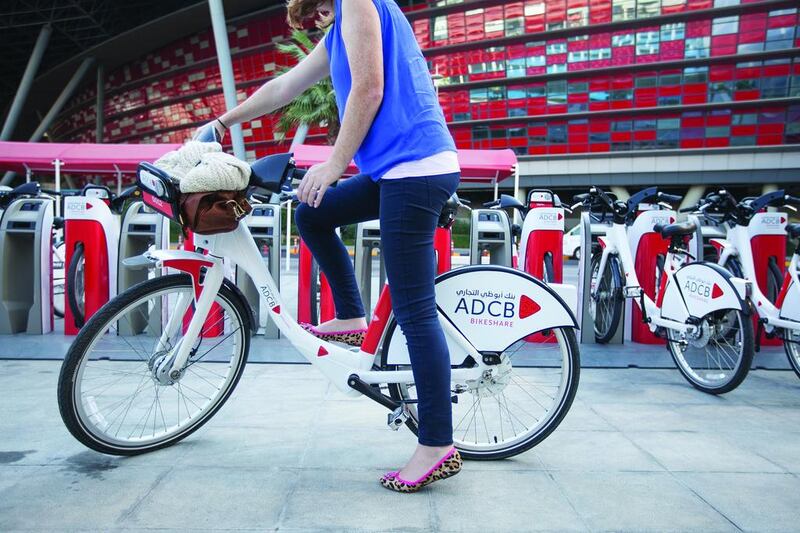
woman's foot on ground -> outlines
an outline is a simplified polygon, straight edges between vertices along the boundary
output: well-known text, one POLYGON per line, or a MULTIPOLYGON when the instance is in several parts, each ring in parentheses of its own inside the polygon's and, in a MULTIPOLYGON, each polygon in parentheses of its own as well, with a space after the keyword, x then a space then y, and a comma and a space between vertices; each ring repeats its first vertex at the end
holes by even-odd
POLYGON ((453 447, 453 445, 434 447, 418 444, 416 450, 407 464, 399 473, 399 477, 405 480, 417 480, 425 475, 447 455, 453 447))
POLYGON ((317 331, 325 333, 341 332, 358 331, 367 329, 367 324, 365 318, 361 317, 362 318, 346 319, 343 320, 339 319, 334 319, 320 324, 314 327, 317 331))

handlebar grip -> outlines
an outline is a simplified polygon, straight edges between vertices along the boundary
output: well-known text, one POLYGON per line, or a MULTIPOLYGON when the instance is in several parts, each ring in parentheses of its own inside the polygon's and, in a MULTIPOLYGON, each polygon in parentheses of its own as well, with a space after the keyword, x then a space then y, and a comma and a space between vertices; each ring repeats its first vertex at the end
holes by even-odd
POLYGON ((494 207, 500 205, 500 204, 499 200, 494 200, 492 201, 483 203, 482 206, 485 208, 489 208, 494 207))
POLYGON ((683 197, 679 195, 669 194, 661 192, 659 192, 658 197, 661 200, 671 203, 678 202, 683 199, 683 197))
POLYGON ((573 196, 573 201, 577 203, 582 203, 588 199, 590 195, 589 193, 581 193, 583 194, 578 194, 573 196))
POLYGON ((307 171, 307 169, 294 168, 291 173, 292 180, 293 179, 302 180, 305 175, 306 175, 307 171))
POLYGON ((785 202, 783 202, 787 205, 800 205, 800 197, 790 196, 792 195, 786 195, 785 198, 785 202))
POLYGON ((681 213, 688 213, 696 211, 699 207, 700 206, 696 205, 694 206, 688 207, 679 209, 678 211, 681 213))

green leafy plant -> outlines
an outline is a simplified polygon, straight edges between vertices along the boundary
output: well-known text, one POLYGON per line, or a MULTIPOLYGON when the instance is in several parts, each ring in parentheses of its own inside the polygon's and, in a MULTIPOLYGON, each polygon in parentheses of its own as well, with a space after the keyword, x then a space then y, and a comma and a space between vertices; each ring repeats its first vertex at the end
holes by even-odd
MULTIPOLYGON (((277 130, 285 135, 291 130, 304 124, 310 127, 327 127, 327 138, 329 145, 334 143, 339 130, 338 110, 331 80, 328 76, 310 87, 286 106, 275 112, 280 115, 277 125, 277 130)), ((295 30, 292 34, 290 42, 277 44, 277 49, 282 53, 292 56, 300 63, 315 47, 319 41, 315 42, 303 31, 295 30)), ((281 73, 288 71, 290 67, 282 67, 281 73)))

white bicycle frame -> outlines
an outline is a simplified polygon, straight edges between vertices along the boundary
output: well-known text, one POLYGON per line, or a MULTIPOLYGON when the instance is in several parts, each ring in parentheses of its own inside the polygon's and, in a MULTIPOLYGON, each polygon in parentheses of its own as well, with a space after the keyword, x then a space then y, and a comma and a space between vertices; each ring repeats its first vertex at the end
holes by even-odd
MULTIPOLYGON (((767 332, 771 334, 775 327, 796 330, 800 330, 800 322, 781 318, 781 309, 775 306, 766 296, 755 281, 756 275, 751 242, 751 235, 747 226, 735 225, 727 229, 727 239, 715 239, 722 248, 718 262, 719 266, 724 266, 731 257, 738 259, 742 267, 744 277, 752 281, 751 298, 754 306, 760 317, 766 320, 764 327, 767 332)), ((800 286, 797 282, 800 267, 797 254, 794 253, 788 269, 792 282, 788 289, 794 298, 784 298, 784 304, 800 301, 800 286)))
MULTIPOLYGON (((600 238, 606 243, 603 249, 598 271, 600 273, 604 272, 609 256, 615 255, 619 258, 622 268, 623 289, 626 297, 633 297, 641 308, 642 300, 644 304, 643 311, 649 320, 648 326, 651 331, 655 331, 659 326, 678 331, 691 333, 696 330, 696 326, 662 317, 660 309, 650 297, 643 293, 636 273, 628 238, 626 224, 613 223, 608 229, 605 236, 600 238)), ((684 259, 668 251, 666 258, 663 275, 667 276, 666 285, 675 282, 674 277, 676 271, 684 263, 684 259)), ((598 287, 592 287, 594 297, 598 287)), ((686 306, 682 300, 679 305, 686 306)))
MULTIPOLYGON (((411 370, 393 371, 372 370, 376 355, 359 350, 351 350, 322 340, 303 329, 289 313, 272 277, 266 267, 248 227, 241 221, 237 229, 229 233, 207 236, 195 234, 194 244, 197 248, 207 251, 208 255, 194 252, 162 250, 148 252, 141 256, 149 266, 157 268, 171 267, 188 273, 193 277, 195 285, 194 313, 183 336, 173 349, 173 360, 170 371, 184 368, 224 280, 223 258, 227 258, 242 268, 251 277, 279 330, 310 363, 315 366, 342 392, 351 396, 361 395, 347 383, 351 375, 356 375, 367 384, 414 383, 411 370)), ((454 368, 451 373, 453 381, 464 382, 480 379, 487 367, 477 349, 439 312, 439 318, 445 335, 475 360, 476 365, 470 368, 454 368)), ((182 295, 160 338, 158 350, 167 345, 167 341, 182 326, 182 317, 193 301, 188 295, 182 295)), ((130 265, 141 264, 141 258, 125 261, 130 265)), ((385 336, 387 323, 382 325, 385 336)))

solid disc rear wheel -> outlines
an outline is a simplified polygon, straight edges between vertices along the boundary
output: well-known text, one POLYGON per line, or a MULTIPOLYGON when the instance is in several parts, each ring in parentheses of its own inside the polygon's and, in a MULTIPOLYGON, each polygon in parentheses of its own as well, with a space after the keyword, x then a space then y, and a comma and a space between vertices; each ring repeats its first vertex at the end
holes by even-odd
POLYGON ((159 277, 137 284, 103 306, 81 330, 66 355, 59 378, 58 399, 62 419, 73 436, 87 446, 99 452, 118 455, 133 455, 155 450, 176 443, 198 429, 213 416, 230 396, 244 369, 250 342, 249 313, 238 296, 226 285, 222 286, 187 362, 176 376, 159 380, 157 370, 177 349, 178 344, 183 341, 184 320, 192 308, 194 287, 190 276, 178 274, 159 277))
MULTIPOLYGON (((492 376, 477 383, 451 383, 452 392, 459 400, 453 404, 453 436, 455 445, 463 456, 468 459, 489 460, 512 457, 534 447, 556 429, 569 410, 578 387, 580 370, 579 350, 574 330, 570 328, 558 328, 545 333, 552 336, 555 342, 528 342, 524 339, 515 343, 499 355, 500 362, 493 370, 492 376)), ((416 434, 417 430, 416 389, 414 385, 389 384, 389 392, 393 398, 400 401, 412 401, 408 405, 412 416, 405 424, 416 434)), ((387 347, 397 326, 392 320, 382 346, 387 347)), ((395 370, 409 368, 384 364, 384 368, 395 370)))

